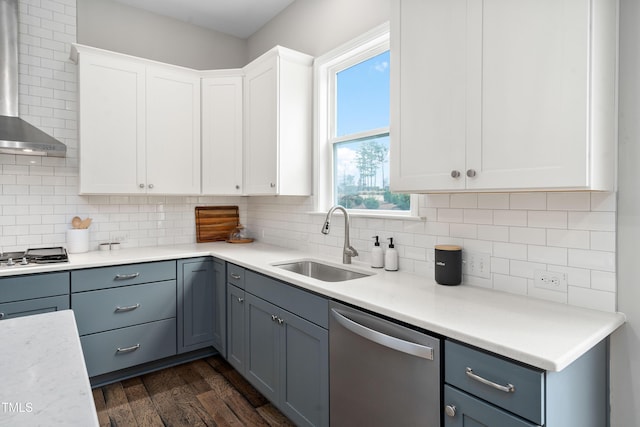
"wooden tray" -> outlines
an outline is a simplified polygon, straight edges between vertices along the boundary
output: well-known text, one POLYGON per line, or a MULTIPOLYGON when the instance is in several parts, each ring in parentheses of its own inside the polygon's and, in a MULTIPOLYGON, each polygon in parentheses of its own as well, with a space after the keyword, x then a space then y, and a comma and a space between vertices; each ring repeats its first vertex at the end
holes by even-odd
POLYGON ((196 238, 198 243, 218 241, 224 241, 228 239, 231 233, 239 224, 239 211, 238 206, 209 206, 205 207, 195 207, 196 238))

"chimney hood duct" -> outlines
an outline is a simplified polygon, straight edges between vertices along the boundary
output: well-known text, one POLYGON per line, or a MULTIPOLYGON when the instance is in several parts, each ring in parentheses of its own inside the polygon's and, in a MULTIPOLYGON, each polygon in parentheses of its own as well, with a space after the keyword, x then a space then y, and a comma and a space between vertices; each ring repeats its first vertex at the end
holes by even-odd
POLYGON ((66 146, 61 142, 55 139, 39 129, 18 117, 19 112, 18 75, 18 0, 0 0, 0 153, 64 157, 66 153, 66 146))

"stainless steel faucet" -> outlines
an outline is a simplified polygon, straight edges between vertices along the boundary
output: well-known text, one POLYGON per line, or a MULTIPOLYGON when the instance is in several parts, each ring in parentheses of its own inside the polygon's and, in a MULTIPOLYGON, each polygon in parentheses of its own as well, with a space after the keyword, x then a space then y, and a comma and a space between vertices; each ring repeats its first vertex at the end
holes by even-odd
POLYGON ((339 205, 335 205, 328 211, 325 222, 321 230, 322 233, 326 235, 329 234, 330 228, 330 221, 331 217, 335 210, 340 210, 343 212, 345 223, 344 239, 343 258, 343 264, 351 264, 351 258, 358 256, 357 250, 350 245, 349 238, 349 234, 350 220, 349 215, 347 211, 343 206, 339 205))

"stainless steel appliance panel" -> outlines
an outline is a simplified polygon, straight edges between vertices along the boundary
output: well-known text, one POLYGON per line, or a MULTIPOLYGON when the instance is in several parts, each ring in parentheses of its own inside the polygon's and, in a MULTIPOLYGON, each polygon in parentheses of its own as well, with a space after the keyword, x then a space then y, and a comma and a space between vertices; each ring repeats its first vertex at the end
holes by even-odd
POLYGON ((330 302, 330 419, 332 427, 347 426, 410 426, 439 427, 441 420, 440 412, 441 396, 440 339, 336 302, 330 302))

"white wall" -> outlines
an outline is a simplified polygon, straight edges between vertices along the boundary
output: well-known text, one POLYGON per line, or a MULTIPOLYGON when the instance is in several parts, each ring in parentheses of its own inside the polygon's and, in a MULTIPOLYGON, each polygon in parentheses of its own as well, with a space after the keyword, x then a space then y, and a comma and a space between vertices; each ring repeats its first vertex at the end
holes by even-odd
POLYGON ((246 53, 247 45, 246 40, 131 7, 109 0, 78 0, 78 42, 96 47, 196 69, 218 69, 243 67, 248 61, 246 53))
POLYGON ((640 161, 640 59, 640 25, 640 4, 635 0, 621 0, 620 8, 620 75, 619 98, 619 183, 618 206, 618 309, 627 315, 627 323, 613 335, 611 343, 611 376, 612 392, 611 399, 612 427, 640 426, 640 235, 640 180, 638 172, 640 161))
POLYGON ((293 3, 270 22, 248 39, 248 54, 249 60, 254 59, 277 44, 309 54, 313 56, 318 56, 384 22, 389 20, 390 0, 298 0, 293 3))

